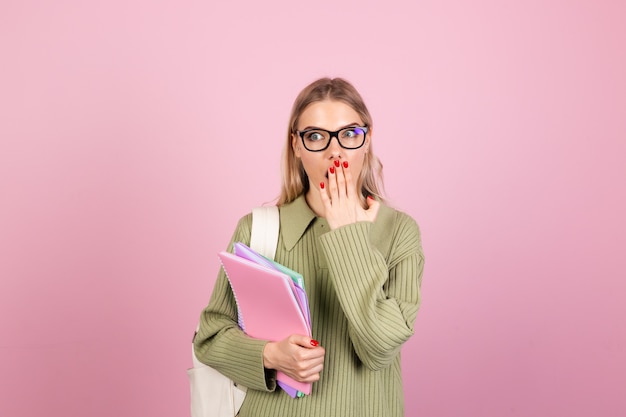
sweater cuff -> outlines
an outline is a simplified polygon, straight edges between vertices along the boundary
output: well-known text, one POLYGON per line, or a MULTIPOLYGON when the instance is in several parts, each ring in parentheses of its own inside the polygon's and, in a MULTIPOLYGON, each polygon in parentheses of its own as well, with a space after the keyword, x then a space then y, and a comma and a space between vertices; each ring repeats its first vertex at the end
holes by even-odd
POLYGON ((263 351, 267 341, 253 338, 246 336, 242 337, 238 335, 235 340, 230 341, 225 345, 230 347, 228 352, 222 352, 229 358, 221 363, 225 372, 233 376, 232 379, 241 384, 249 388, 264 391, 274 391, 276 388, 276 371, 264 368, 263 363, 263 351))

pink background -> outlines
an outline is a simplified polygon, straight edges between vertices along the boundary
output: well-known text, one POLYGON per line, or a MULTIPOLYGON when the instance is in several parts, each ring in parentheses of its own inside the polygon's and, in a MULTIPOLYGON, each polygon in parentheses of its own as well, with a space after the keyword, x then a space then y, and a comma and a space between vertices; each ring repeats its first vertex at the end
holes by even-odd
POLYGON ((279 190, 279 159, 290 106, 301 87, 323 75, 348 77, 363 94, 375 119, 375 147, 385 166, 387 192, 394 205, 414 216, 421 225, 427 260, 423 289, 425 299, 416 324, 416 334, 402 351, 408 416, 617 416, 626 414, 626 254, 626 75, 626 3, 619 1, 318 1, 309 7, 285 0, 249 2, 111 1, 107 2, 4 0, 0 7, 0 416, 186 416, 189 404, 185 369, 190 365, 190 339, 199 313, 207 301, 218 269, 216 252, 224 248, 238 219, 256 205, 275 199, 279 190))

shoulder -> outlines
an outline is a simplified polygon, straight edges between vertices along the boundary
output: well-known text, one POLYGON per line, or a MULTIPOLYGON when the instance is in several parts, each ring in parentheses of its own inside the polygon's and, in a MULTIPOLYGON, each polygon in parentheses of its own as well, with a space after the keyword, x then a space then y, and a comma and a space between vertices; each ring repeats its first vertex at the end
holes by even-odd
MULTIPOLYGON (((239 218, 234 234, 234 238, 239 241, 249 244, 254 222, 258 222, 258 226, 274 224, 275 219, 273 216, 278 214, 278 208, 275 206, 258 206, 251 211, 239 218)), ((261 232, 264 230, 260 227, 261 232)))
POLYGON ((250 228, 252 224, 252 212, 248 212, 248 213, 239 218, 237 225, 237 229, 241 229, 250 228))
POLYGON ((248 244, 250 240, 252 225, 252 211, 239 218, 239 219, 232 237, 231 245, 235 242, 243 242, 248 244))
POLYGON ((421 234, 419 226, 413 217, 406 213, 384 204, 381 204, 377 218, 372 229, 372 236, 381 250, 389 257, 402 256, 403 253, 421 251, 421 234))
POLYGON ((389 231, 399 232, 410 235, 420 235, 420 230, 418 225, 414 218, 408 214, 404 212, 381 203, 380 209, 375 224, 378 227, 383 228, 389 231))

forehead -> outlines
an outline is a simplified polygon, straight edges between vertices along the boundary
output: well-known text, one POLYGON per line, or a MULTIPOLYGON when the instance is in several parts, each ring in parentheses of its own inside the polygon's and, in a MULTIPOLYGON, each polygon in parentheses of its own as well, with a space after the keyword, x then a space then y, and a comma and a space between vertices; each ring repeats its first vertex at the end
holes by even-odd
POLYGON ((359 115, 352 107, 345 103, 340 101, 334 101, 326 100, 313 103, 306 107, 299 118, 298 129, 302 129, 310 127, 317 127, 329 130, 335 130, 353 124, 361 124, 363 123, 359 115))

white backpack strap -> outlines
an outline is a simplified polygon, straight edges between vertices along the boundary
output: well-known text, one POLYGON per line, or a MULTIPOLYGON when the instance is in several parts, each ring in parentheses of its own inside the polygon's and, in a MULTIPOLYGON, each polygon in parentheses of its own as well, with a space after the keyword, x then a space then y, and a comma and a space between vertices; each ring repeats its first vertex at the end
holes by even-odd
POLYGON ((273 260, 275 256, 279 233, 280 224, 279 221, 279 211, 277 206, 255 207, 252 211, 253 218, 251 236, 250 247, 262 255, 273 260))

